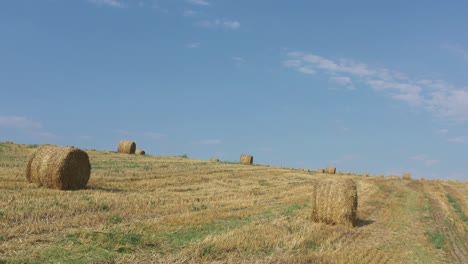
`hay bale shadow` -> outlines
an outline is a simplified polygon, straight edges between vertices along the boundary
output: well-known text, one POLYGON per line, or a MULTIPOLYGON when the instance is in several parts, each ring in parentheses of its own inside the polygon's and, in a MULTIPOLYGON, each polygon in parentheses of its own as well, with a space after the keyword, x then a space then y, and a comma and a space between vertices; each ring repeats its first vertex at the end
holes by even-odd
POLYGON ((356 219, 355 226, 358 227, 362 227, 373 224, 375 222, 374 220, 370 220, 356 219))

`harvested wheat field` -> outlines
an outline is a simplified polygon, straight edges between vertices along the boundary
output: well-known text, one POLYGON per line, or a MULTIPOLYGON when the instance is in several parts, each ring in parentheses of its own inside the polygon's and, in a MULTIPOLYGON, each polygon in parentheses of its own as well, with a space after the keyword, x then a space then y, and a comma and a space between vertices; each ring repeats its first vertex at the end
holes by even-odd
POLYGON ((123 155, 112 152, 87 151, 91 162, 92 172, 86 190, 64 191, 49 189, 27 181, 24 173, 29 156, 38 146, 0 143, 0 263, 468 263, 468 183, 421 180, 387 180, 383 178, 348 175, 333 175, 260 166, 245 166, 233 163, 214 162, 173 157, 123 155), (313 184, 330 178, 348 180, 355 183, 358 195, 358 204, 354 228, 343 225, 329 225, 311 220, 313 184))

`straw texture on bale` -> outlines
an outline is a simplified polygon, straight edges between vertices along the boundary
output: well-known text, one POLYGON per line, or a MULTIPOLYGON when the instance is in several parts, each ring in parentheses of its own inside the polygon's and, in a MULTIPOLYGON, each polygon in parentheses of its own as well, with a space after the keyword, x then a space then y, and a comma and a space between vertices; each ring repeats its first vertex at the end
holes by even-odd
POLYGON ((144 150, 137 149, 135 152, 136 155, 145 155, 146 154, 144 150))
POLYGON ((411 180, 412 178, 411 174, 409 173, 403 173, 402 178, 404 180, 411 180))
POLYGON ((219 162, 219 159, 213 157, 213 158, 210 159, 210 161, 215 162, 219 162))
POLYGON ((322 180, 315 183, 312 189, 311 209, 312 207, 311 219, 316 222, 320 222, 328 224, 337 224, 349 227, 354 227, 356 220, 356 215, 358 203, 358 196, 355 182, 350 179, 346 179, 344 180, 322 180))
POLYGON ((320 173, 325 173, 325 169, 317 169, 317 172, 320 173))
POLYGON ((121 140, 119 143, 117 152, 119 153, 134 154, 135 154, 136 149, 136 145, 135 142, 130 141, 126 140, 121 140))
POLYGON ((243 164, 247 164, 249 165, 253 164, 253 156, 251 155, 242 154, 240 157, 240 163, 243 164))
POLYGON ((336 172, 336 168, 332 166, 327 166, 325 172, 325 173, 330 174, 335 174, 336 172))
POLYGON ((91 169, 88 154, 81 149, 68 147, 62 147, 51 145, 43 145, 30 155, 26 170, 26 177, 29 182, 37 183, 48 188, 64 190, 75 190, 85 188, 90 177, 91 169))

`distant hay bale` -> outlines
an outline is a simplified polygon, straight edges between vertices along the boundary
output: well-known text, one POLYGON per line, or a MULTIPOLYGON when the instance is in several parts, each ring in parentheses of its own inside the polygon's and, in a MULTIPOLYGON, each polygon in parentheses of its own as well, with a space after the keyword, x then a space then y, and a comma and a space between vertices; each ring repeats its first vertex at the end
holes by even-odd
POLYGON ((26 177, 29 182, 37 183, 48 188, 64 190, 75 190, 85 188, 90 177, 91 169, 88 154, 82 150, 77 148, 55 146, 53 145, 43 145, 33 152, 29 158, 26 169, 26 177))
POLYGON ((240 163, 242 164, 246 164, 250 165, 253 164, 253 157, 252 155, 242 154, 240 157, 240 163))
POLYGON ((322 180, 315 183, 312 189, 311 209, 312 207, 311 219, 316 222, 320 222, 328 224, 337 224, 349 227, 354 227, 356 220, 356 215, 358 203, 358 196, 355 182, 350 179, 340 180, 329 180, 322 180))
POLYGON ((144 150, 137 149, 135 152, 136 155, 145 155, 146 154, 144 150))
POLYGON ((387 178, 385 179, 393 180, 397 180, 401 179, 401 177, 396 175, 390 175, 384 178, 387 178))
POLYGON ((215 162, 219 162, 219 159, 213 157, 213 158, 210 159, 210 161, 215 162))
POLYGON ((330 174, 335 174, 336 172, 336 167, 331 166, 327 166, 325 170, 325 173, 330 174))
POLYGON ((405 180, 411 180, 412 178, 411 174, 409 173, 403 173, 402 175, 402 179, 405 180))
POLYGON ((364 172, 363 177, 369 177, 371 176, 367 173, 365 173, 364 172))
POLYGON ((121 140, 119 143, 117 152, 120 153, 131 154, 135 154, 136 149, 136 145, 135 142, 130 141, 126 140, 121 140))
POLYGON ((321 174, 325 173, 325 169, 317 169, 317 173, 323 173, 321 174))

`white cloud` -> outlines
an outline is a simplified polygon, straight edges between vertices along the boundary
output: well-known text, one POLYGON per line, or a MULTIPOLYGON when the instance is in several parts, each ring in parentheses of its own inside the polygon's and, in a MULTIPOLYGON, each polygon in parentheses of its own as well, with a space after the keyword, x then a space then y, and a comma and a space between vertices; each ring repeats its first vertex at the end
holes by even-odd
POLYGON ((445 49, 450 51, 459 57, 466 62, 468 62, 468 52, 462 45, 458 44, 446 44, 442 46, 445 49))
POLYGON ((34 132, 30 132, 30 134, 36 137, 40 138, 49 139, 54 139, 58 137, 54 134, 49 132, 41 131, 32 131, 34 132))
POLYGON ((217 145, 222 143, 222 140, 218 139, 204 139, 206 140, 201 140, 193 142, 192 143, 192 144, 197 145, 217 145))
POLYGON ((448 134, 449 130, 447 129, 439 129, 434 132, 439 135, 444 135, 448 134))
POLYGON ((211 4, 208 1, 204 0, 187 0, 187 2, 194 5, 204 6, 208 6, 211 4))
POLYGON ((240 22, 231 20, 226 20, 216 19, 216 20, 209 21, 211 20, 206 20, 198 22, 197 25, 198 25, 205 28, 222 28, 234 30, 238 29, 240 26, 241 25, 240 22))
POLYGON ((125 6, 125 5, 122 1, 116 0, 87 0, 90 2, 97 5, 103 6, 107 6, 117 8, 124 8, 125 6))
POLYGON ((341 85, 351 85, 352 83, 352 82, 351 78, 343 76, 334 76, 336 77, 331 77, 330 80, 332 82, 341 85))
POLYGON ((245 61, 245 59, 241 57, 240 57, 235 56, 231 58, 235 61, 235 62, 241 64, 239 63, 244 63, 245 61))
POLYGON ((42 124, 25 117, 19 116, 0 116, 0 127, 12 128, 27 129, 38 129, 42 128, 42 124))
POLYGON ((224 27, 232 29, 236 29, 240 27, 240 22, 236 21, 223 21, 222 24, 224 27))
POLYGON ((156 140, 161 139, 165 137, 166 137, 166 135, 161 133, 147 132, 145 132, 144 131, 143 136, 147 138, 156 140))
POLYGON ((293 51, 287 53, 287 57, 283 62, 284 66, 295 70, 301 73, 310 75, 314 74, 318 76, 323 75, 328 76, 330 81, 344 85, 353 83, 352 89, 357 84, 365 85, 378 92, 384 93, 391 98, 404 102, 414 107, 419 107, 431 113, 435 116, 450 121, 464 122, 468 121, 468 87, 461 88, 453 86, 442 80, 418 79, 409 77, 405 74, 379 67, 371 67, 366 64, 345 59, 330 59, 315 54, 293 51))
POLYGON ((412 157, 410 157, 410 160, 416 161, 421 163, 428 167, 432 166, 440 162, 439 160, 428 158, 426 155, 420 154, 412 157))
POLYGON ((129 139, 134 138, 144 138, 154 140, 158 140, 163 138, 167 136, 166 135, 161 133, 151 132, 138 132, 123 130, 117 130, 116 133, 120 135, 125 137, 129 137, 129 139))
POLYGON ((460 136, 462 137, 455 137, 447 139, 448 142, 455 143, 468 144, 468 137, 460 136))
POLYGON ((186 45, 186 47, 191 49, 198 48, 200 45, 200 43, 196 42, 192 42, 194 43, 190 43, 186 45))
POLYGON ((299 67, 298 70, 299 72, 310 75, 316 74, 316 71, 308 67, 299 67))
POLYGON ((198 15, 198 12, 193 10, 188 9, 183 11, 183 16, 188 17, 193 17, 198 15))

